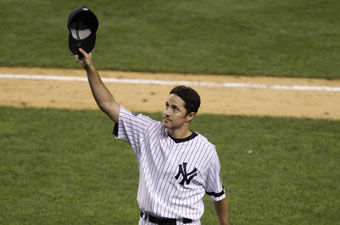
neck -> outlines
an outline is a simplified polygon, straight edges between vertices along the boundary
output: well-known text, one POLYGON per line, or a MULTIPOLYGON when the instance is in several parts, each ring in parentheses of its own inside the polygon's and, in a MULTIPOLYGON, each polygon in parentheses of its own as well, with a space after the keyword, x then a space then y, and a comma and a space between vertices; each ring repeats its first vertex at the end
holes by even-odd
POLYGON ((192 134, 192 131, 189 129, 182 130, 176 129, 171 129, 167 128, 166 130, 167 134, 173 138, 180 139, 182 139, 188 137, 192 134))

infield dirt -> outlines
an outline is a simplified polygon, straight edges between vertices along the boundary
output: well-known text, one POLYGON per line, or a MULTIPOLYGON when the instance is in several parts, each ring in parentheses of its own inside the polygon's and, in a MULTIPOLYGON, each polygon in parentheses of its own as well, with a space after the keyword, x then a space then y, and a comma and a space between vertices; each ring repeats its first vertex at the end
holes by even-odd
MULTIPOLYGON (((206 113, 232 115, 260 115, 294 117, 320 118, 340 120, 340 91, 288 90, 264 88, 236 87, 219 87, 191 86, 200 93, 202 103, 199 113, 206 113)), ((7 79, 0 79, 0 105, 4 105, 20 107, 44 107, 78 109, 94 109, 98 108, 92 96, 87 82, 75 81, 34 80, 22 79, 7 79)), ((289 78, 253 77, 233 76, 197 75, 148 73, 105 71, 99 71, 100 75, 107 78, 144 79, 175 81, 189 81, 223 83, 227 82, 234 83, 244 83, 272 85, 298 85, 307 86, 340 87, 340 80, 289 78)), ((164 106, 164 102, 170 90, 175 85, 139 84, 117 83, 105 83, 117 101, 127 109, 138 112, 161 112, 164 106)), ((85 70, 41 68, 18 68, 0 67, 0 74, 17 74, 73 76, 86 77, 85 70)))

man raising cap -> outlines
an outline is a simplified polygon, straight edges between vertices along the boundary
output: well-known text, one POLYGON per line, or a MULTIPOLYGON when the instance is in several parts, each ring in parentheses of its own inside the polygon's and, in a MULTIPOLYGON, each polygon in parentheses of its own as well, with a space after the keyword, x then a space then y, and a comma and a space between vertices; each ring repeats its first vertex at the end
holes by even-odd
POLYGON ((200 103, 200 97, 196 91, 189 87, 181 86, 174 87, 165 101, 165 106, 162 121, 156 121, 144 115, 131 112, 118 104, 110 92, 103 83, 93 63, 91 54, 79 49, 84 56, 81 60, 77 54, 74 58, 85 68, 92 93, 99 107, 115 124, 113 133, 117 139, 122 139, 130 144, 136 156, 139 167, 139 184, 137 198, 140 209, 139 225, 172 225, 181 224, 200 225, 200 219, 204 212, 203 198, 206 193, 212 200, 220 225, 229 225, 228 205, 224 188, 221 181, 220 172, 220 162, 214 145, 209 142, 204 136, 190 129, 190 124, 197 114, 200 103))

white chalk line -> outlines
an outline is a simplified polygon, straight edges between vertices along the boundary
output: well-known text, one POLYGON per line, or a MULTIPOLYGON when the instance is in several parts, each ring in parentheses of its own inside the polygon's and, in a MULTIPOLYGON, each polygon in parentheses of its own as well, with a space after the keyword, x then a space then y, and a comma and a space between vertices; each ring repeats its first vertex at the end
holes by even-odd
MULTIPOLYGON (((340 87, 320 86, 314 86, 294 85, 290 86, 286 85, 268 85, 264 84, 244 83, 237 83, 227 82, 223 83, 207 82, 178 81, 157 80, 139 79, 102 78, 103 82, 110 83, 115 83, 138 84, 145 84, 168 85, 180 85, 195 86, 218 87, 241 88, 268 89, 285 90, 311 91, 319 91, 340 92, 340 87)), ((36 75, 14 74, 0 74, 0 78, 5 79, 18 79, 41 80, 69 81, 75 81, 88 82, 88 79, 85 77, 63 76, 53 75, 36 75)))

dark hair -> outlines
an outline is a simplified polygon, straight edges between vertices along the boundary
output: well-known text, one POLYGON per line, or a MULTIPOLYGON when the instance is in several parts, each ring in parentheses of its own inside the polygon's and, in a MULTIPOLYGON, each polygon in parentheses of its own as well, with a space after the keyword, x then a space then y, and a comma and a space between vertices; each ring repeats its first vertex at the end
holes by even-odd
POLYGON ((170 94, 174 94, 180 97, 185 103, 185 105, 184 106, 187 112, 187 115, 192 112, 198 113, 197 112, 200 106, 200 97, 198 93, 193 89, 189 87, 183 86, 175 86, 170 92, 170 94))

